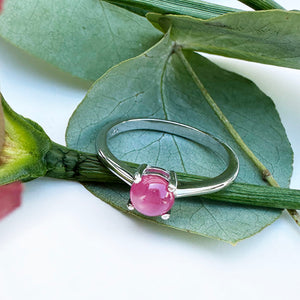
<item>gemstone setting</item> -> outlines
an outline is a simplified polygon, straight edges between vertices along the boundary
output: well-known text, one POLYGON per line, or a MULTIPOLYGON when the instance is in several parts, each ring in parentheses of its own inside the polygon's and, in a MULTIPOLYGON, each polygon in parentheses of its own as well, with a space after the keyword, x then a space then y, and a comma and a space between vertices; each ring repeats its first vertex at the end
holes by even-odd
POLYGON ((141 213, 147 216, 161 216, 169 212, 174 203, 175 197, 174 192, 169 190, 169 181, 165 178, 159 174, 147 173, 142 174, 141 178, 132 184, 130 191, 130 199, 131 203, 136 210, 141 213))

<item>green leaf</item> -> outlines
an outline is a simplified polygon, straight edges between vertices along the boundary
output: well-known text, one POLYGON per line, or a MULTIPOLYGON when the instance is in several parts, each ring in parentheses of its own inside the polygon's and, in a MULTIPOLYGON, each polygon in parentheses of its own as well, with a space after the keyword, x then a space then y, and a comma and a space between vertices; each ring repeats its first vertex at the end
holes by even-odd
POLYGON ((38 124, 15 113, 2 98, 5 126, 5 140, 3 148, 0 154, 0 185, 1 185, 16 181, 27 181, 42 176, 44 176, 47 170, 46 164, 44 158, 51 146, 51 141, 43 130, 38 124))
MULTIPOLYGON (((69 147, 83 151, 95 153, 95 141, 98 130, 105 124, 116 120, 143 117, 161 118, 178 121, 206 131, 227 142, 238 154, 242 166, 237 181, 263 185, 260 174, 248 159, 235 144, 231 137, 214 114, 193 82, 178 57, 173 52, 173 43, 168 36, 144 54, 124 62, 112 68, 92 86, 82 103, 78 107, 70 120, 66 136, 69 147)), ((246 142, 271 171, 281 186, 288 186, 292 168, 292 151, 277 112, 272 101, 250 81, 236 74, 223 70, 202 56, 189 52, 185 52, 186 57, 213 97, 246 142)), ((178 229, 196 233, 233 243, 250 236, 261 230, 279 217, 281 210, 250 207, 239 205, 212 202, 200 196, 176 200, 171 217, 167 222, 157 218, 150 218, 151 221, 178 229)), ((200 147, 179 138, 155 132, 136 131, 118 136, 111 146, 116 156, 123 160, 139 163, 146 163, 192 174, 211 176, 219 172, 222 167, 220 161, 200 147)), ((129 198, 129 187, 105 184, 86 184, 87 188, 98 197, 120 210, 126 212, 126 205, 129 198)))
POLYGON ((3 12, 0 16, 0 35, 17 46, 75 76, 90 80, 95 80, 109 68, 119 62, 139 54, 147 49, 161 38, 161 33, 153 28, 146 19, 126 10, 99 0, 84 0, 79 1, 67 0, 29 0, 25 1, 13 0, 6 0, 3 12))
POLYGON ((165 16, 158 14, 151 13, 147 14, 147 18, 158 28, 165 32, 167 32, 171 26, 171 38, 185 49, 194 50, 256 62, 298 69, 300 68, 300 12, 292 11, 270 10, 272 11, 243 12, 228 14, 208 20, 203 20, 185 16, 169 15, 165 16))

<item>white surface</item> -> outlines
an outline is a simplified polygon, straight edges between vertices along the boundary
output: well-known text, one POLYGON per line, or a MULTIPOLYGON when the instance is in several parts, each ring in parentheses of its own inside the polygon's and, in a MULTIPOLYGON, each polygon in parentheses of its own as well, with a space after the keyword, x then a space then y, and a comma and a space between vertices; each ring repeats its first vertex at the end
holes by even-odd
MULTIPOLYGON (((164 228, 126 216, 97 199, 77 183, 48 179, 38 179, 26 184, 21 207, 0 223, 0 300, 97 299, 281 299, 298 299, 300 260, 299 256, 300 242, 300 230, 285 212, 278 221, 255 236, 239 243, 235 248, 228 244, 164 228)), ((88 88, 88 84, 70 76, 20 51, 0 40, 0 80, 2 93, 15 111, 38 122, 55 142, 64 144, 64 134, 69 118, 88 88)), ((255 81, 262 90, 274 99, 295 153, 294 173, 291 186, 300 189, 300 142, 299 138, 300 90, 300 71, 219 58, 213 58, 223 66, 242 74, 255 81)), ((288 8, 300 8, 298 1, 281 1, 288 8)))

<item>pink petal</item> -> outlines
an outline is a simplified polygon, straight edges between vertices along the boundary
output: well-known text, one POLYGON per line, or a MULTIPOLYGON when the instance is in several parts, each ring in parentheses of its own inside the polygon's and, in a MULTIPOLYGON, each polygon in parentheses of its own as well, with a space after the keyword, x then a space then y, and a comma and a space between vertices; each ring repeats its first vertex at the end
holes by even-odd
POLYGON ((3 4, 4 0, 0 0, 0 13, 3 7, 3 4))
POLYGON ((21 183, 19 182, 15 182, 10 184, 0 186, 0 219, 4 218, 4 217, 10 213, 15 209, 20 206, 21 202, 21 193, 23 188, 21 183))

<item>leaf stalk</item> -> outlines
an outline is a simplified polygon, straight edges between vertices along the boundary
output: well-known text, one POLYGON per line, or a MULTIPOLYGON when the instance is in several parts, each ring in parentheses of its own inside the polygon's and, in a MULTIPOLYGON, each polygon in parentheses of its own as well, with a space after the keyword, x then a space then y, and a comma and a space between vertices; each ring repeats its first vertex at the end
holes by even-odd
POLYGON ((237 9, 211 3, 205 1, 195 0, 164 0, 166 1, 158 0, 105 0, 112 4, 117 5, 137 13, 145 16, 147 12, 154 12, 164 14, 173 14, 186 15, 194 17, 203 19, 207 19, 221 15, 227 13, 241 11, 237 9))
POLYGON ((284 9, 281 5, 276 2, 272 0, 239 0, 239 1, 256 10, 261 10, 278 9, 284 9))

